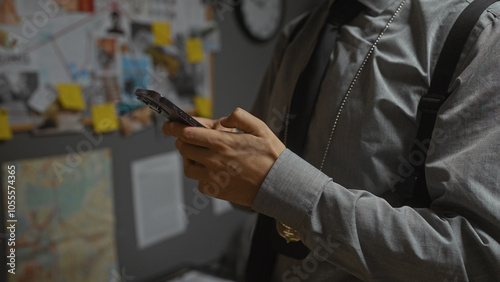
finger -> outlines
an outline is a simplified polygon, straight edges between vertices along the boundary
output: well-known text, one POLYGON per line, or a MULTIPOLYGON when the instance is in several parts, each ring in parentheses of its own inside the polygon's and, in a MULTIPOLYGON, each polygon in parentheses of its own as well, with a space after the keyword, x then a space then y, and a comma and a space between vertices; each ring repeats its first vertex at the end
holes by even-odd
POLYGON ((203 165, 190 159, 183 157, 182 156, 184 166, 188 165, 186 164, 193 165, 204 167, 203 165))
POLYGON ((198 127, 194 127, 188 126, 175 122, 171 122, 170 127, 173 135, 177 137, 186 143, 197 146, 201 147, 210 148, 218 148, 225 143, 227 136, 229 133, 216 130, 198 127))
POLYGON ((220 123, 223 127, 236 128, 246 133, 258 136, 263 136, 267 127, 264 122, 259 119, 248 112, 240 108, 236 108, 228 117, 221 119, 220 123))
POLYGON ((193 116, 193 118, 206 127, 211 129, 215 129, 216 126, 218 122, 217 120, 214 120, 206 118, 201 117, 193 116))
POLYGON ((220 168, 221 166, 219 161, 217 161, 217 157, 207 148, 194 145, 185 142, 180 139, 176 140, 175 145, 179 152, 183 157, 200 164, 207 167, 214 169, 215 168, 220 168))
POLYGON ((235 132, 237 131, 233 128, 229 128, 225 127, 220 124, 220 119, 214 120, 201 117, 192 117, 194 118, 203 125, 208 128, 222 131, 231 132, 235 132))
POLYGON ((182 124, 178 122, 169 122, 169 129, 168 129, 171 133, 172 136, 177 136, 175 137, 181 138, 181 136, 186 134, 185 130, 188 128, 195 128, 188 125, 182 124))
POLYGON ((173 136, 172 129, 171 131, 170 124, 171 122, 170 121, 166 121, 162 126, 162 130, 163 134, 167 135, 168 136, 173 136))
POLYGON ((185 167, 188 163, 189 164, 193 165, 197 164, 196 162, 185 157, 181 157, 183 158, 183 163, 185 167))
POLYGON ((187 178, 194 179, 200 181, 204 181, 208 179, 209 175, 208 169, 204 166, 198 164, 191 160, 187 159, 187 161, 184 161, 184 174, 187 178))
POLYGON ((237 133, 237 129, 235 128, 231 128, 225 127, 219 122, 223 119, 219 119, 216 124, 214 128, 215 129, 221 131, 229 132, 233 133, 237 133))

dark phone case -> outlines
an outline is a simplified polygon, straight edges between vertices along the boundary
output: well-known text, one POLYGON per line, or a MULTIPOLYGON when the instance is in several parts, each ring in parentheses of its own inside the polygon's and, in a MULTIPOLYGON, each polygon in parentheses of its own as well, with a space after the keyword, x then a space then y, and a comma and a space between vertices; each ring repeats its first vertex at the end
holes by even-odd
POLYGON ((188 114, 178 107, 173 103, 167 99, 163 97, 158 93, 156 91, 138 88, 134 93, 138 100, 149 106, 152 110, 170 120, 170 121, 177 122, 187 125, 198 127, 205 127, 197 121, 188 114))

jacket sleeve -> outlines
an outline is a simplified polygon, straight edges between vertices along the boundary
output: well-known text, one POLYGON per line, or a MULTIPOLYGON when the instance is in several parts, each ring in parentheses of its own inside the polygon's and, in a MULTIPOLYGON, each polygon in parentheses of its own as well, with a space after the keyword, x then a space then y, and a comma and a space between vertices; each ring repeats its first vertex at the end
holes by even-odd
POLYGON ((365 191, 348 189, 334 182, 327 176, 288 150, 284 151, 267 176, 255 200, 252 208, 297 229, 306 245, 311 249, 315 257, 339 267, 363 280, 400 281, 493 281, 500 277, 500 156, 498 152, 500 145, 500 30, 497 19, 493 19, 490 25, 481 30, 475 29, 467 46, 457 71, 456 79, 451 86, 452 94, 439 111, 426 167, 427 184, 433 202, 429 209, 415 209, 407 206, 398 208, 392 207, 384 199, 365 191))
POLYGON ((288 45, 293 38, 295 34, 301 27, 309 14, 310 13, 305 13, 290 21, 279 35, 275 44, 270 62, 264 75, 258 92, 252 108, 251 113, 262 120, 266 120, 268 111, 269 100, 271 96, 276 78, 283 56, 288 45))

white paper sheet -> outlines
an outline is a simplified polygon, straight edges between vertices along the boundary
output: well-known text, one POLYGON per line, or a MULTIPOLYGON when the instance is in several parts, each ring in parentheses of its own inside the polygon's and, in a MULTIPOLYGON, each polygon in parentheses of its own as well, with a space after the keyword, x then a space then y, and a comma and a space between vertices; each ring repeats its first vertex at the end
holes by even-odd
POLYGON ((39 113, 43 114, 47 109, 57 98, 57 94, 56 90, 52 87, 48 86, 40 86, 32 95, 29 99, 28 102, 28 106, 32 109, 39 113))
POLYGON ((184 202, 182 176, 182 162, 178 153, 176 151, 168 153, 162 154, 134 161, 131 165, 133 190, 133 197, 135 221, 138 248, 143 249, 159 242, 184 233, 187 227, 184 211, 182 207, 184 202))

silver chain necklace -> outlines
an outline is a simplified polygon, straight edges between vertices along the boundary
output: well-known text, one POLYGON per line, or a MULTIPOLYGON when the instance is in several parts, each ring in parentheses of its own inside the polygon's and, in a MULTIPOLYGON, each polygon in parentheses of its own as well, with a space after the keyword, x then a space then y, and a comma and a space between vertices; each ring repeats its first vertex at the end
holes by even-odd
MULTIPOLYGON (((350 84, 350 85, 343 98, 332 127, 330 133, 326 148, 320 165, 319 170, 322 171, 330 148, 337 125, 345 105, 350 95, 353 88, 356 84, 360 75, 364 69, 367 62, 373 53, 381 38, 399 13, 407 0, 403 0, 374 42, 368 52, 365 58, 350 84)), ((290 227, 283 223, 276 221, 276 227, 279 235, 285 239, 287 243, 292 242, 300 241, 300 237, 297 230, 290 227)), ((293 96, 291 94, 288 102, 284 136, 284 144, 287 145, 288 128, 290 117, 290 109, 293 96)))

